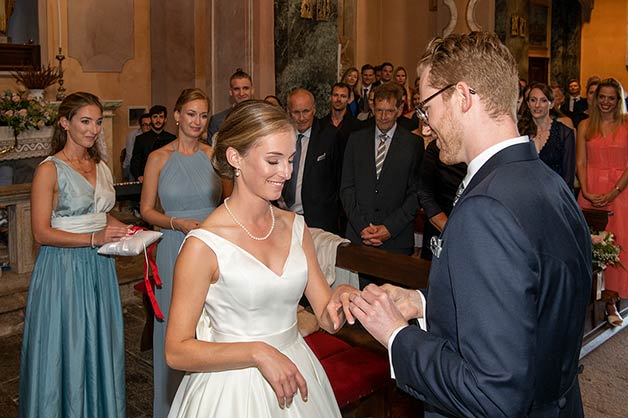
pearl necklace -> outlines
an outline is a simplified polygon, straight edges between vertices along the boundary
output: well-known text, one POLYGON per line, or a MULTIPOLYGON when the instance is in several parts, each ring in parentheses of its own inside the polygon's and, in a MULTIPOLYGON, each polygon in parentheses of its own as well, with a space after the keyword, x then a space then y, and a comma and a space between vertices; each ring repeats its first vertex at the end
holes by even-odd
POLYGON ((227 203, 230 198, 231 197, 227 197, 224 201, 224 205, 228 213, 235 223, 242 228, 249 237, 254 240, 259 241, 267 240, 272 233, 274 229, 275 225, 275 218, 273 208, 269 202, 269 208, 271 216, 272 221, 271 226, 268 232, 265 236, 261 237, 257 237, 252 234, 236 217, 230 209, 227 203))

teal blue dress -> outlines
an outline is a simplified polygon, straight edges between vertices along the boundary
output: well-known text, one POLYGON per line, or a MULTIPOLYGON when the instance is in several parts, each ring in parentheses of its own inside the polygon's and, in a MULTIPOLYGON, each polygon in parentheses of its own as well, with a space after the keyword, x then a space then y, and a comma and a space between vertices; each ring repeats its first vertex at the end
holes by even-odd
MULTIPOLYGON (((170 217, 203 221, 220 203, 222 192, 222 183, 220 178, 215 172, 207 155, 200 149, 192 155, 188 156, 178 153, 173 145, 173 152, 160 172, 158 187, 158 196, 165 214, 170 217)), ((167 418, 170 407, 183 376, 183 372, 169 368, 165 362, 164 351, 166 327, 171 299, 173 271, 176 258, 185 236, 182 232, 165 228, 160 230, 164 234, 158 245, 156 261, 163 285, 155 290, 156 299, 164 315, 164 321, 155 320, 153 334, 154 401, 153 406, 153 418, 167 418)))
MULTIPOLYGON (((19 418, 41 417, 52 418, 126 418, 124 330, 118 283, 113 258, 99 255, 92 247, 64 248, 44 245, 40 249, 31 279, 25 316, 19 387, 19 418)), ((52 161, 56 167, 59 192, 57 204, 52 214, 51 227, 70 232, 83 233, 101 230, 106 224, 106 213, 116 204, 111 173, 104 162, 97 163, 97 180, 95 189, 86 179, 61 160, 49 156, 45 161, 52 161)))

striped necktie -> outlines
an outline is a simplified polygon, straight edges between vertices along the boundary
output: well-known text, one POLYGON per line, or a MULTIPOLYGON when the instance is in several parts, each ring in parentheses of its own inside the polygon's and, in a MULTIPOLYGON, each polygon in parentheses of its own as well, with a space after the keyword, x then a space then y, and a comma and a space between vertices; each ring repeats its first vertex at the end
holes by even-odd
POLYGON ((386 142, 389 136, 383 133, 379 135, 379 141, 378 146, 376 152, 375 164, 376 172, 376 176, 378 180, 383 166, 386 155, 386 142))

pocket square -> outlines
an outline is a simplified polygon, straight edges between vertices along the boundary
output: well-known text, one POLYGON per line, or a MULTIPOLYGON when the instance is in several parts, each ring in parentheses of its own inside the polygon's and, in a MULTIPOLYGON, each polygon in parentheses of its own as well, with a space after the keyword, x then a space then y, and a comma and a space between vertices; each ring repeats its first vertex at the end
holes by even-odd
POLYGON ((432 236, 430 240, 430 247, 431 251, 435 257, 439 258, 440 255, 442 250, 442 245, 443 243, 441 239, 436 236, 432 236))
POLYGON ((316 161, 318 162, 324 160, 326 157, 326 153, 324 153, 318 156, 316 161))

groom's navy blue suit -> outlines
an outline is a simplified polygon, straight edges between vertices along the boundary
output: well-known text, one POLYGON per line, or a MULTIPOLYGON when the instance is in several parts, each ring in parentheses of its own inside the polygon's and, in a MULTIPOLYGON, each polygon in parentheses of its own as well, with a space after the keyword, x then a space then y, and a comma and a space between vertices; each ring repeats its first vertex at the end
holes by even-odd
POLYGON ((583 416, 577 370, 586 307, 591 291, 591 243, 589 230, 581 212, 565 182, 541 161, 532 143, 511 145, 491 157, 473 177, 455 207, 440 238, 442 250, 438 256, 434 255, 427 298, 427 333, 414 326, 406 327, 395 337, 392 348, 392 359, 398 385, 418 398, 427 401, 425 417, 543 417, 578 418, 583 416))

